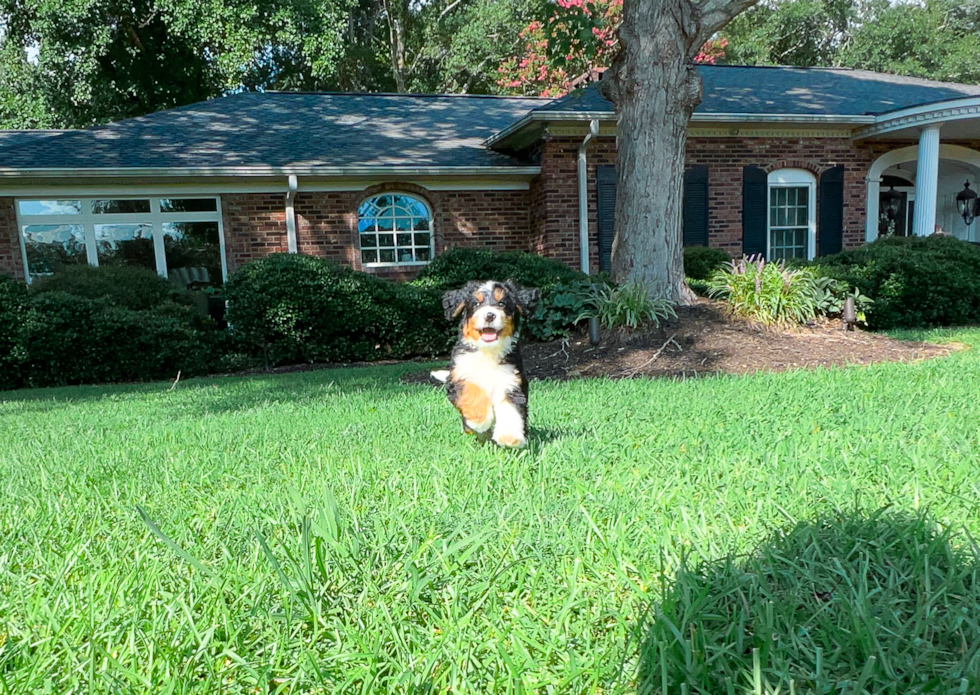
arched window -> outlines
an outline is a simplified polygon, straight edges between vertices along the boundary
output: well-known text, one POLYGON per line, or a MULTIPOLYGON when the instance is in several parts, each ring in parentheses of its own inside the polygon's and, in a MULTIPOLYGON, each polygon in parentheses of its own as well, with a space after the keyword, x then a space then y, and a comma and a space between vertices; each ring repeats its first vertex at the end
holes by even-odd
POLYGON ((432 215, 427 205, 422 201, 409 195, 397 193, 384 193, 365 200, 360 206, 358 225, 362 265, 368 266, 423 265, 431 260, 433 251, 432 226, 432 215))
POLYGON ((816 178, 812 173, 801 169, 780 169, 768 174, 768 246, 767 259, 774 260, 793 258, 812 259, 815 254, 816 220, 816 178))

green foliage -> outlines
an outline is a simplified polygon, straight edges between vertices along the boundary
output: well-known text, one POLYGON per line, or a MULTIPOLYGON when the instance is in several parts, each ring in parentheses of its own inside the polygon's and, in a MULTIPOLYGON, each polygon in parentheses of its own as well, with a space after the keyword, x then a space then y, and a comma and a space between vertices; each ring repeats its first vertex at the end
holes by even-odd
POLYGON ((5 274, 0 274, 0 391, 19 386, 21 365, 24 357, 19 338, 19 332, 24 320, 28 299, 27 291, 25 283, 5 274))
POLYGON ((775 326, 806 323, 816 317, 818 293, 814 275, 809 269, 789 269, 781 262, 767 262, 760 257, 751 256, 732 260, 728 265, 716 271, 709 280, 709 296, 724 299, 733 314, 757 321, 765 326, 775 326))
POLYGON ((594 293, 593 284, 607 285, 601 281, 589 279, 579 279, 571 282, 554 285, 542 291, 534 312, 528 319, 528 333, 536 339, 545 341, 566 336, 579 322, 588 302, 592 299, 594 293))
POLYGON ((935 235, 927 237, 898 237, 884 238, 862 247, 819 259, 819 272, 843 281, 875 301, 866 311, 869 327, 876 329, 962 325, 980 322, 980 247, 947 236, 935 235))
POLYGON ((270 364, 359 361, 440 354, 448 351, 454 335, 442 314, 439 292, 431 288, 401 285, 309 256, 294 254, 275 254, 245 265, 231 276, 225 286, 225 295, 229 304, 227 319, 235 331, 262 350, 270 364))
POLYGON ((873 304, 873 300, 862 294, 858 288, 853 288, 847 283, 836 278, 820 275, 815 271, 814 287, 816 295, 816 310, 819 315, 839 317, 842 313, 845 302, 849 298, 854 300, 856 314, 863 317, 873 304))
POLYGON ((522 286, 542 290, 558 284, 566 284, 587 278, 583 273, 574 270, 559 261, 528 253, 513 251, 500 253, 488 249, 457 247, 435 257, 419 274, 413 284, 420 287, 427 287, 443 290, 456 289, 471 281, 502 280, 510 279, 522 286))
POLYGON ((215 332, 202 331, 189 308, 178 305, 163 305, 152 310, 136 311, 115 306, 104 300, 83 298, 62 292, 51 291, 39 294, 31 299, 17 336, 23 355, 19 385, 32 387, 72 384, 157 380, 176 377, 178 370, 187 376, 209 373, 217 357, 215 332))
POLYGON ((729 262, 731 258, 727 252, 719 248, 699 246, 689 246, 684 248, 683 255, 684 270, 687 278, 697 280, 707 280, 715 270, 729 262))
POLYGON ((758 4, 735 18, 722 32, 729 42, 723 62, 735 65, 784 65, 801 66, 834 65, 840 51, 842 38, 849 36, 859 8, 853 0, 768 0, 758 4))
POLYGON ((87 264, 66 265, 52 276, 39 279, 32 285, 33 292, 40 294, 51 292, 67 293, 80 298, 105 301, 108 305, 136 311, 151 309, 165 303, 190 304, 192 300, 189 293, 173 282, 161 277, 155 272, 146 268, 119 264, 94 267, 87 264))
MULTIPOLYGON (((473 445, 439 389, 400 383, 400 375, 429 365, 402 365, 296 373, 147 384, 6 393, 0 398, 0 527, 2 534, 0 675, 8 693, 246 692, 432 694, 532 691, 557 695, 651 695, 646 627, 671 598, 687 604, 690 667, 715 672, 752 661, 739 646, 760 646, 764 677, 775 687, 777 663, 814 667, 814 639, 823 634, 822 673, 860 675, 868 649, 883 641, 866 693, 922 693, 927 687, 889 687, 884 660, 897 678, 932 677, 933 693, 961 693, 956 671, 966 664, 967 693, 977 693, 976 580, 965 576, 980 529, 976 498, 980 365, 980 329, 909 336, 959 341, 975 348, 920 362, 722 378, 544 381, 531 383, 531 448, 518 453, 473 445), (863 507, 956 520, 964 532, 941 537, 899 524, 885 529, 859 523, 826 535, 815 522, 852 508, 858 496, 863 507), (967 649, 940 651, 958 623, 967 649), (683 565, 711 580, 673 583, 683 565), (795 531, 798 521, 814 521, 814 542, 795 531), (739 574, 713 571, 732 552, 739 574), (893 611, 905 605, 913 619, 895 624, 893 611), (149 528, 134 507, 142 507, 162 535, 149 528), (894 568, 894 585, 883 583, 885 567, 894 568), (207 571, 181 557, 164 536, 207 571)), ((852 695, 857 677, 821 689, 797 681, 795 693, 852 695)), ((737 695, 757 693, 738 676, 733 685, 737 695)), ((727 694, 724 688, 690 688, 690 695, 727 694)), ((672 678, 681 644, 668 642, 672 678)))
POLYGON ((832 693, 839 683, 852 683, 857 693, 966 693, 979 686, 975 646, 980 643, 980 625, 974 611, 980 596, 980 556, 974 543, 961 543, 961 532, 939 526, 921 512, 913 514, 884 510, 872 514, 840 513, 798 523, 793 528, 774 533, 750 553, 688 567, 684 562, 651 618, 649 632, 641 651, 640 692, 680 692, 680 683, 699 693, 751 692, 764 693, 832 693), (691 649, 692 635, 700 648, 691 649))
POLYGON ((699 296, 706 297, 709 295, 709 281, 705 279, 700 279, 686 278, 685 281, 688 286, 693 292, 699 296))
POLYGON ((630 283, 615 288, 607 285, 598 285, 584 303, 584 308, 578 320, 596 318, 601 326, 607 330, 632 331, 642 327, 658 325, 669 318, 676 318, 676 313, 672 305, 662 300, 650 298, 645 287, 639 283, 630 283))

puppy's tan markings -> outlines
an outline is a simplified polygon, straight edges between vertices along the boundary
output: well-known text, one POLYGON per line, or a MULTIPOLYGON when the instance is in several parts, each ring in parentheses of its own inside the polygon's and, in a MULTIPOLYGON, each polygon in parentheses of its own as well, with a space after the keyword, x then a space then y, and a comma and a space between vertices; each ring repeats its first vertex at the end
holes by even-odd
POLYGON ((462 387, 456 406, 466 421, 475 425, 481 425, 488 420, 492 405, 488 394, 481 387, 469 382, 463 382, 462 387))
POLYGON ((515 436, 507 434, 497 437, 495 441, 500 445, 506 447, 516 447, 523 444, 522 440, 515 436))
POLYGON ((494 299, 499 302, 503 299, 505 293, 503 288, 498 287, 494 289, 493 295, 494 299))
POLYGON ((463 333, 464 338, 469 341, 478 342, 481 340, 481 332, 476 325, 477 322, 476 317, 472 317, 466 321, 463 333))

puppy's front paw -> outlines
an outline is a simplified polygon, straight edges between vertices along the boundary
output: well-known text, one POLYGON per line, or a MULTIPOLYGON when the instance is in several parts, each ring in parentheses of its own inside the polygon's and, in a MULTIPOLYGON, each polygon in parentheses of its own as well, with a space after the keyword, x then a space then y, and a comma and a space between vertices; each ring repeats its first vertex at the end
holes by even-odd
POLYGON ((494 441, 500 446, 506 448, 524 448, 527 443, 525 438, 511 434, 502 434, 494 437, 494 441))

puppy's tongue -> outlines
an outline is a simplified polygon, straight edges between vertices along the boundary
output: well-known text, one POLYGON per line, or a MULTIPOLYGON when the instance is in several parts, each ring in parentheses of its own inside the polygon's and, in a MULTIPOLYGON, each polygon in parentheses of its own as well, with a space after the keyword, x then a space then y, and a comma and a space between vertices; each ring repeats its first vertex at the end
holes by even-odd
POLYGON ((481 337, 483 341, 488 342, 492 342, 496 340, 498 336, 497 331, 491 328, 484 328, 481 332, 481 337))

